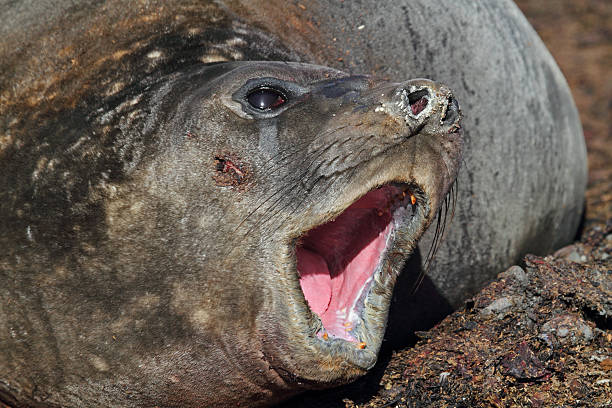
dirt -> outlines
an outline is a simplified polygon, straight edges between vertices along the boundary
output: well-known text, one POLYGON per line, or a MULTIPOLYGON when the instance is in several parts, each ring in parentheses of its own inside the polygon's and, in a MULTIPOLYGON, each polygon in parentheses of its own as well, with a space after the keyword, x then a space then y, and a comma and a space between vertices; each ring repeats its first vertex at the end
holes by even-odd
POLYGON ((612 130, 610 113, 612 109, 612 2, 605 0, 572 1, 568 0, 518 0, 518 4, 546 44, 567 78, 582 119, 589 160, 589 180, 584 221, 577 242, 546 257, 527 256, 523 266, 511 267, 457 311, 427 332, 417 332, 418 341, 411 347, 381 355, 380 362, 367 377, 345 387, 298 396, 283 406, 290 407, 559 407, 612 407, 612 130))

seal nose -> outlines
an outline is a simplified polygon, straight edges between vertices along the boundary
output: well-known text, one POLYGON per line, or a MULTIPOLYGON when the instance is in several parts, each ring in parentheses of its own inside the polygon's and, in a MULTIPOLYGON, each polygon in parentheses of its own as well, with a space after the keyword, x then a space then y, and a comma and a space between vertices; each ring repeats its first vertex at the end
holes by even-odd
POLYGON ((423 111, 427 106, 429 102, 429 97, 430 95, 428 89, 422 89, 409 93, 407 96, 410 107, 413 115, 417 115, 423 111))
POLYGON ((398 109, 403 115, 408 126, 414 130, 427 128, 430 132, 449 133, 456 131, 460 127, 461 113, 458 103, 448 88, 430 80, 424 79, 417 79, 401 83, 396 89, 395 96, 396 105, 398 109))

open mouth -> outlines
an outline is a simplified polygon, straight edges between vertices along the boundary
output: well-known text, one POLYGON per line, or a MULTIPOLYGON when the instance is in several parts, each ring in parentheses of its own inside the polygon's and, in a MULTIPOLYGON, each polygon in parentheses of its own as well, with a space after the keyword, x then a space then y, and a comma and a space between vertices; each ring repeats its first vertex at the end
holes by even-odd
POLYGON ((303 235, 296 248, 299 282, 309 307, 320 318, 323 328, 316 334, 326 340, 330 337, 339 338, 353 342, 360 342, 354 331, 362 322, 361 317, 364 307, 364 300, 367 296, 374 277, 382 268, 384 258, 392 244, 396 229, 416 213, 417 199, 407 184, 391 183, 370 191, 351 205, 333 220, 314 228, 303 235))

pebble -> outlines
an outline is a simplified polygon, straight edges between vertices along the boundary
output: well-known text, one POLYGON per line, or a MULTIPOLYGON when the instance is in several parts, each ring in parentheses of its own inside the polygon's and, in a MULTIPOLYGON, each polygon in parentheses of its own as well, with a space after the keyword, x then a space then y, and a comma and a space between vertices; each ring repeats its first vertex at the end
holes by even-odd
POLYGON ((594 337, 592 329, 582 318, 572 314, 565 314, 547 321, 541 328, 541 333, 546 334, 553 334, 561 344, 571 344, 569 345, 585 344, 589 343, 594 337))

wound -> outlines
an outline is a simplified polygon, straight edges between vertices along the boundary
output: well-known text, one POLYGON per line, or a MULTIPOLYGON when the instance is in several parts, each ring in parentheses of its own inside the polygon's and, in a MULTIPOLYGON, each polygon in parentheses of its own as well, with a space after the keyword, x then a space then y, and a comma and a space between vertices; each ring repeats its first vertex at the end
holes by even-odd
POLYGON ((212 176, 218 186, 246 186, 250 181, 252 173, 251 169, 248 163, 231 153, 222 153, 214 156, 214 160, 215 174, 212 176))

